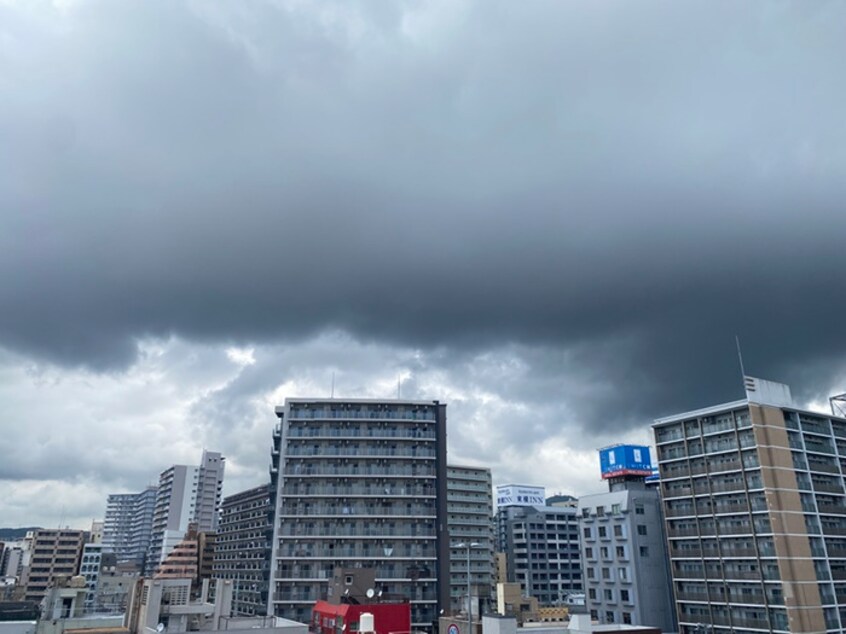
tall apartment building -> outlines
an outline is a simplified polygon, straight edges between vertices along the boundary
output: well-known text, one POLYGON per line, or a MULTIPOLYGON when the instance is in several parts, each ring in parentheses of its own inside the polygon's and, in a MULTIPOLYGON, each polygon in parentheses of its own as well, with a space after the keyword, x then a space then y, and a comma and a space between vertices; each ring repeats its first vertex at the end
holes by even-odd
POLYGON ((162 472, 159 479, 153 516, 150 545, 146 565, 146 571, 149 576, 155 569, 184 538, 190 525, 194 525, 198 532, 215 532, 218 527, 225 459, 218 453, 203 450, 200 466, 175 465, 162 472))
POLYGON ((446 406, 437 401, 305 399, 289 399, 275 410, 281 422, 274 432, 271 473, 271 493, 275 508, 272 547, 269 613, 308 623, 314 601, 326 597, 334 568, 375 567, 378 592, 410 599, 413 628, 431 630, 440 609, 449 609, 449 543, 447 529, 446 406))
POLYGON ((609 492, 580 497, 578 506, 586 603, 592 618, 603 624, 628 624, 657 627, 666 632, 676 632, 675 613, 668 567, 667 547, 659 492, 656 485, 647 485, 645 481, 652 473, 649 447, 634 445, 618 445, 600 450, 601 475, 609 484, 609 492))
POLYGON ((487 468, 447 465, 447 495, 448 529, 450 545, 450 611, 454 613, 466 608, 468 589, 467 579, 468 571, 468 547, 470 564, 470 593, 473 598, 473 613, 479 615, 490 605, 494 594, 494 557, 495 537, 493 519, 493 504, 491 470, 487 468))
POLYGON ((846 627, 846 505, 843 477, 846 472, 846 419, 797 408, 786 385, 745 377, 746 399, 658 419, 654 427, 680 631, 692 633, 705 629, 714 632, 842 632, 846 627))
POLYGON ((497 542, 498 550, 506 555, 507 582, 519 582, 524 596, 536 598, 541 607, 563 605, 568 594, 581 593, 583 589, 579 542, 577 510, 575 506, 546 506, 544 488, 524 485, 505 485, 497 488, 497 500, 498 508, 496 516, 497 542))
POLYGON ((60 575, 74 576, 78 573, 81 554, 88 537, 87 531, 64 529, 55 530, 39 529, 32 532, 31 539, 31 556, 22 576, 23 600, 28 601, 40 602, 45 596, 48 586, 60 575))
POLYGON ((138 566, 139 570, 143 570, 150 545, 154 512, 158 487, 151 486, 138 493, 112 494, 108 496, 103 528, 103 551, 115 554, 117 563, 132 563, 138 566))
POLYGON ((269 485, 264 485, 226 497, 223 501, 221 516, 214 556, 214 578, 232 580, 233 594, 232 615, 241 616, 263 615, 267 611, 270 568, 270 548, 272 536, 272 509, 269 485))

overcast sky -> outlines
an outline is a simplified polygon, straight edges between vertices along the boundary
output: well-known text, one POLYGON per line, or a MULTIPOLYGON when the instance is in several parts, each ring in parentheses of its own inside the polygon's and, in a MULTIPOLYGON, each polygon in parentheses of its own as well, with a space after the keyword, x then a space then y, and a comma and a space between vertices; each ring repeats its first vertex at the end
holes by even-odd
POLYGON ((741 336, 747 373, 790 383, 800 403, 821 403, 832 392, 845 391, 846 163, 845 3, 812 1, 595 2, 271 0, 229 3, 170 0, 136 2, 0 0, 0 526, 86 524, 103 514, 107 493, 139 490, 171 463, 196 463, 204 446, 227 455, 226 495, 266 480, 274 406, 289 396, 327 396, 334 372, 337 397, 394 397, 399 377, 403 396, 447 402, 451 462, 491 466, 495 483, 524 482, 575 495, 601 491, 595 448, 623 440, 648 442, 652 418, 742 397, 734 336, 741 336))

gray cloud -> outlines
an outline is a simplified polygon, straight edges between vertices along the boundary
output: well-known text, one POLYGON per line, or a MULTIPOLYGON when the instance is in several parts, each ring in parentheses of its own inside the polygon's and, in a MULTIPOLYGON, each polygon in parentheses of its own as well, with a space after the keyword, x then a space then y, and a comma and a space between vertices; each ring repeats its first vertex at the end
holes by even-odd
MULTIPOLYGON (((733 335, 741 334, 750 372, 793 382, 803 399, 819 398, 843 373, 843 345, 839 343, 842 292, 846 128, 842 124, 843 5, 835 3, 579 3, 433 2, 429 3, 263 2, 231 7, 185 1, 128 5, 91 1, 0 5, 0 345, 39 362, 118 376, 139 364, 139 341, 175 337, 202 345, 289 346, 340 330, 364 345, 421 353, 427 366, 410 373, 409 390, 436 367, 449 376, 446 385, 492 390, 507 403, 522 403, 536 413, 531 444, 575 426, 604 434, 637 427, 657 415, 739 395, 733 335), (516 363, 497 378, 497 363, 516 363)), ((261 376, 248 370, 216 397, 193 405, 197 417, 234 419, 257 435, 251 406, 225 390, 242 389, 256 399, 286 376, 282 366, 261 376)), ((491 440, 478 451, 491 460, 518 436, 505 422, 514 412, 506 408, 501 423, 484 427, 491 440)), ((316 361, 290 366, 323 373, 316 361)), ((358 388, 374 373, 359 369, 358 388)))

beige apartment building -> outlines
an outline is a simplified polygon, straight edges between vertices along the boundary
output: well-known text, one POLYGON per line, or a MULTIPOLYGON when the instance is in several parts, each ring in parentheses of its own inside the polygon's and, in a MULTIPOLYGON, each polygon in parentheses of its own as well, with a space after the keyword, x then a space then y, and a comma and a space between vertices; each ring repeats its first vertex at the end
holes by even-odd
POLYGON ((38 529, 26 537, 31 540, 31 554, 29 565, 23 570, 23 600, 39 602, 44 598, 48 587, 60 575, 72 576, 78 573, 81 554, 89 535, 87 531, 64 529, 38 529))
POLYGON ((835 633, 846 629, 846 501, 843 477, 846 472, 846 418, 806 411, 795 406, 788 386, 745 377, 746 399, 659 419, 654 426, 670 560, 680 630, 683 634, 706 631, 746 634, 765 632, 835 633))

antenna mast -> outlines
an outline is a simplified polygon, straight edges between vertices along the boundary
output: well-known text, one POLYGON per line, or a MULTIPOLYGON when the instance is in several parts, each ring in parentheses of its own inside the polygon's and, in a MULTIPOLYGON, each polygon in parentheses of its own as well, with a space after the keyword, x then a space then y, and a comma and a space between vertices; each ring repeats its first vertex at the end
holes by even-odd
POLYGON ((746 375, 744 367, 740 343, 738 334, 735 336, 736 342, 737 351, 742 377, 745 380, 746 375))

